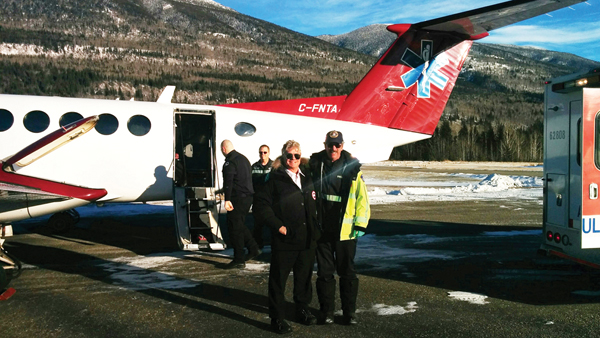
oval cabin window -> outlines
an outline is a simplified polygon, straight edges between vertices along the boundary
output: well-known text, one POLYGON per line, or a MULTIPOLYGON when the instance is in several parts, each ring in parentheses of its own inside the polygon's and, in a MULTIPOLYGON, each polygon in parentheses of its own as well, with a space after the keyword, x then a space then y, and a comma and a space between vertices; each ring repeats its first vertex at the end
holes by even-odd
POLYGON ((59 121, 59 126, 63 127, 69 124, 77 121, 83 118, 84 117, 80 114, 76 112, 69 112, 63 115, 62 115, 59 121))
POLYGON ((0 132, 6 131, 7 130, 11 128, 14 122, 14 117, 10 111, 4 109, 0 109, 0 132))
POLYGON ((103 135, 110 135, 114 133, 118 128, 119 124, 118 119, 114 116, 110 114, 101 114, 100 116, 99 114, 99 119, 95 127, 95 128, 98 132, 99 133, 103 135))
POLYGON ((129 130, 133 135, 140 136, 146 135, 150 131, 151 127, 151 123, 149 119, 142 115, 135 115, 130 118, 127 125, 129 130))
POLYGON ((253 135, 256 131, 256 127, 249 123, 243 122, 239 122, 241 123, 236 124, 235 129, 236 134, 243 137, 248 137, 253 135))
POLYGON ((32 111, 25 115, 23 122, 26 129, 31 132, 35 133, 39 133, 45 131, 48 127, 50 123, 50 118, 46 113, 42 111, 36 110, 37 111, 32 111))

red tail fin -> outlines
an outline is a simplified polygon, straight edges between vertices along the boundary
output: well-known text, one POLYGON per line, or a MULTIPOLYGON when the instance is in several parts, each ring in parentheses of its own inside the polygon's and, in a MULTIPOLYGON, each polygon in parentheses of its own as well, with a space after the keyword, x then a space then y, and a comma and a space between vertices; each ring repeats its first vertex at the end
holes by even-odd
POLYGON ((464 41, 466 37, 442 32, 431 32, 417 29, 409 25, 392 25, 387 30, 398 33, 399 37, 384 55, 346 99, 338 116, 339 120, 351 121, 428 134, 433 134, 464 62, 472 44, 472 41, 464 41))
POLYGON ((584 0, 514 0, 413 25, 394 25, 387 28, 391 31, 398 33, 399 37, 390 48, 348 97, 342 107, 338 119, 382 126, 428 134, 433 134, 473 41, 487 36, 489 31, 537 16, 552 11, 586 1, 584 0))

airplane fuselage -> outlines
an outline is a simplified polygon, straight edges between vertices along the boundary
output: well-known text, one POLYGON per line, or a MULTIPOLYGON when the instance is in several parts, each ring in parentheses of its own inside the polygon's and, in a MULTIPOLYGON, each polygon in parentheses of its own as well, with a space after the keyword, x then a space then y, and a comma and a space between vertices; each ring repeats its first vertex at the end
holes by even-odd
MULTIPOLYGON (((324 149, 323 141, 326 133, 333 129, 344 132, 345 148, 364 163, 388 159, 393 147, 431 137, 429 135, 335 120, 216 106, 128 101, 9 95, 0 95, 0 108, 10 113, 14 120, 11 127, 0 133, 0 158, 6 158, 49 133, 59 128, 59 122, 66 113, 77 113, 84 117, 107 114, 114 116, 116 122, 98 133, 98 127, 80 138, 56 150, 19 171, 20 174, 91 188, 104 188, 109 193, 98 202, 121 202, 167 200, 172 198, 172 181, 174 169, 174 112, 214 112, 216 135, 214 142, 217 148, 224 139, 231 139, 237 151, 245 155, 252 162, 258 159, 257 149, 263 144, 271 146, 273 158, 277 157, 284 142, 290 139, 300 142, 304 157, 324 149), (145 118, 148 122, 149 130, 138 131, 129 122, 145 118), (250 135, 239 136, 235 130, 240 123, 256 130, 250 135), (33 132, 45 127, 44 114, 48 116, 47 128, 40 132, 33 132), (41 117, 41 121, 32 124, 31 119, 41 117), (146 133, 140 136, 133 135, 132 130, 138 134, 146 133)), ((216 164, 219 174, 224 158, 217 150, 216 164)), ((15 216, 5 220, 0 213, 0 222, 16 221, 15 216)), ((21 213, 19 219, 36 216, 21 213)))

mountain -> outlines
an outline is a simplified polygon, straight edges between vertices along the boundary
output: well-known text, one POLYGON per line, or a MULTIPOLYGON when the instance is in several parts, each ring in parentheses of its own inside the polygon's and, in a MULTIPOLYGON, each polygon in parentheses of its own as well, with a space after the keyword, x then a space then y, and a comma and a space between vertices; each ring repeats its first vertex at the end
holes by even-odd
POLYGON ((316 38, 294 32, 279 26, 244 15, 211 0, 3 0, 0 4, 0 73, 3 80, 0 84, 0 92, 7 93, 90 97, 155 99, 165 85, 177 85, 175 101, 203 104, 281 99, 317 96, 339 95, 348 93, 376 60, 372 57, 338 47, 316 38))

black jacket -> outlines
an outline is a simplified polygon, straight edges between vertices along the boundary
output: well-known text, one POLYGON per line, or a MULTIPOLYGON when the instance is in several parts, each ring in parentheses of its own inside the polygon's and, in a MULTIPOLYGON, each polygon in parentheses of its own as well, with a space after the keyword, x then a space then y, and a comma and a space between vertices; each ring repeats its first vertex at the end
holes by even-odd
POLYGON ((317 206, 319 222, 319 227, 326 232, 330 232, 339 233, 345 211, 352 182, 360 171, 361 166, 358 160, 352 156, 349 152, 343 150, 338 161, 332 162, 329 158, 325 150, 312 154, 309 161, 310 170, 317 195, 317 206), (339 196, 341 202, 333 202, 329 201, 324 198, 324 194, 332 196, 339 196))
POLYGON ((301 178, 302 190, 293 182, 282 166, 272 170, 263 189, 256 194, 254 200, 253 213, 258 222, 262 222, 271 228, 272 235, 272 250, 302 250, 316 247, 316 240, 320 237, 320 233, 316 226, 317 219, 316 213, 315 194, 310 175, 307 168, 301 169, 304 174, 301 178), (284 225, 287 229, 287 235, 280 234, 279 229, 284 225))
POLYGON ((246 157, 233 149, 225 158, 225 162, 223 166, 223 179, 225 199, 226 201, 230 201, 235 198, 252 196, 254 193, 251 176, 251 168, 250 163, 246 157))

